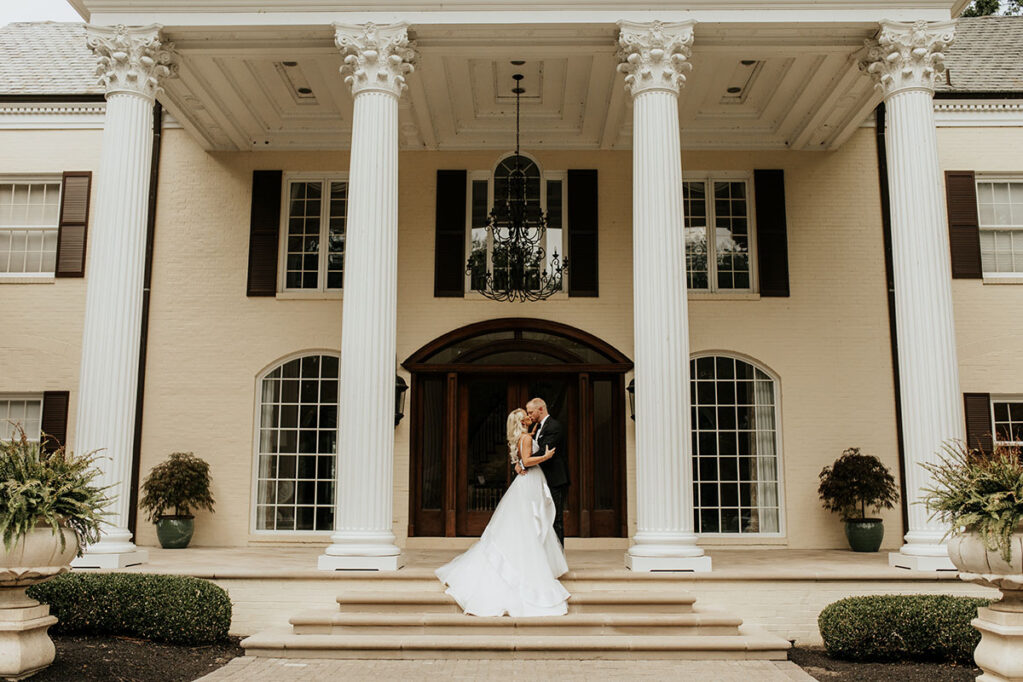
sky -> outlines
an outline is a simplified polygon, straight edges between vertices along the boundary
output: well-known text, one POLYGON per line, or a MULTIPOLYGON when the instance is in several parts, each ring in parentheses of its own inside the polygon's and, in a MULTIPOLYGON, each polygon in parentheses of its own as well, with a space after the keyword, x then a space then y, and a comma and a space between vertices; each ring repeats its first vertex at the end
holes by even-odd
POLYGON ((47 20, 60 21, 82 21, 81 17, 72 8, 66 0, 0 0, 0 26, 17 21, 43 21, 47 20))
POLYGON ((66 0, 0 0, 0 26, 16 21, 43 21, 47 20, 60 21, 81 21, 81 17, 73 10, 66 0))

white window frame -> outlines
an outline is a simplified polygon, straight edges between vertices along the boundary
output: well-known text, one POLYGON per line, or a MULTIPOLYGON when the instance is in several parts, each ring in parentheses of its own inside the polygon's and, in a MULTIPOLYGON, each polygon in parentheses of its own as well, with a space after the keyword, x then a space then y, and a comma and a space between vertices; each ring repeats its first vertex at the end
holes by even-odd
POLYGON ((992 436, 992 440, 995 445, 1023 447, 1023 441, 1003 441, 997 440, 997 430, 995 418, 995 403, 1016 403, 1023 404, 1023 395, 992 395, 989 400, 989 404, 991 416, 992 436))
MULTIPOLYGON (((545 170, 538 160, 530 154, 520 151, 519 155, 532 161, 540 171, 540 200, 543 213, 547 213, 547 182, 559 180, 562 184, 562 209, 561 242, 556 249, 562 262, 566 260, 567 232, 569 218, 568 203, 567 170, 545 170)), ((500 163, 515 153, 509 152, 500 156, 490 170, 476 170, 467 172, 465 219, 465 252, 467 261, 472 253, 472 190, 474 181, 487 181, 487 211, 494 207, 494 174, 500 163)), ((548 300, 568 299, 568 294, 571 262, 564 272, 561 290, 551 296, 548 300)), ((471 276, 467 271, 464 276, 464 298, 484 300, 482 293, 471 288, 471 276)), ((492 272, 493 235, 488 230, 487 239, 487 271, 492 272)), ((547 240, 544 246, 548 262, 552 254, 549 231, 545 236, 547 240)))
MULTIPOLYGON (((334 172, 287 172, 283 174, 282 185, 281 212, 279 226, 278 265, 278 275, 277 290, 281 298, 311 298, 338 297, 342 296, 343 288, 327 288, 327 268, 329 248, 329 215, 330 211, 329 190, 329 182, 344 182, 347 187, 346 192, 350 190, 349 173, 345 171, 334 172), (320 232, 317 288, 298 287, 287 288, 287 246, 290 212, 290 188, 292 183, 320 181, 325 190, 321 189, 320 232)), ((346 194, 345 237, 345 254, 347 254, 348 212, 350 194, 346 194)))
MULTIPOLYGON (((43 417, 44 397, 43 393, 0 393, 0 402, 7 403, 14 401, 37 402, 39 405, 39 433, 33 434, 27 433, 31 442, 39 442, 41 438, 43 417)), ((3 420, 4 432, 8 426, 6 413, 0 419, 3 420)))
MULTIPOLYGON (((285 536, 290 539, 306 537, 327 538, 337 529, 337 508, 339 489, 337 478, 340 464, 335 460, 334 498, 333 503, 334 515, 334 530, 294 530, 258 529, 260 436, 262 413, 262 381, 274 370, 296 359, 314 355, 336 357, 340 363, 340 353, 336 350, 322 348, 318 349, 313 348, 296 352, 278 359, 261 369, 255 377, 252 448, 252 466, 249 507, 250 511, 249 534, 263 539, 274 536, 285 536)), ((340 387, 339 385, 338 406, 339 411, 338 418, 340 424, 340 387)))
MULTIPOLYGON (((748 171, 685 171, 682 178, 683 182, 703 181, 705 186, 705 199, 707 210, 706 216, 707 224, 706 229, 708 266, 707 270, 708 288, 691 288, 686 280, 687 293, 726 296, 732 295, 757 294, 759 290, 755 212, 755 189, 752 173, 748 171), (716 220, 713 192, 713 181, 732 182, 744 181, 746 188, 746 198, 749 264, 749 276, 750 282, 748 288, 718 288, 717 281, 716 234, 712 236, 712 230, 716 230, 715 224, 716 220)), ((683 238, 683 250, 685 246, 683 238)))
MULTIPOLYGON (((696 532, 697 536, 701 538, 726 539, 740 541, 745 538, 768 539, 782 539, 786 537, 787 530, 784 470, 784 449, 782 424, 781 383, 778 374, 757 360, 739 353, 717 350, 710 350, 691 354, 690 361, 711 357, 724 357, 747 363, 769 376, 772 382, 775 417, 775 434, 778 510, 778 531, 774 532, 696 532)), ((697 507, 695 503, 697 498, 695 487, 698 483, 694 474, 692 491, 694 514, 697 507)), ((690 424, 691 434, 695 429, 695 424, 690 424)), ((694 528, 697 527, 694 517, 694 528)), ((691 377, 691 382, 696 379, 691 377)))
MULTIPOLYGON (((980 220, 980 185, 995 183, 1023 183, 1023 173, 1006 173, 996 174, 976 173, 975 178, 975 191, 977 199, 978 232, 1007 232, 1014 231, 1023 232, 1023 224, 1015 225, 984 225, 980 220)), ((1001 283, 1023 283, 1023 270, 1019 271, 1001 272, 989 271, 984 269, 983 256, 981 257, 982 276, 984 280, 1001 280, 1001 283)))
MULTIPOLYGON (((0 175, 0 184, 54 184, 58 185, 57 206, 57 220, 55 225, 51 226, 34 225, 28 226, 0 225, 0 231, 15 230, 54 230, 58 235, 59 240, 60 217, 63 195, 63 176, 59 173, 47 173, 42 174, 0 175)), ((0 280, 11 280, 40 279, 51 280, 55 278, 56 266, 56 241, 55 244, 54 271, 48 271, 35 273, 29 272, 0 272, 0 280)))

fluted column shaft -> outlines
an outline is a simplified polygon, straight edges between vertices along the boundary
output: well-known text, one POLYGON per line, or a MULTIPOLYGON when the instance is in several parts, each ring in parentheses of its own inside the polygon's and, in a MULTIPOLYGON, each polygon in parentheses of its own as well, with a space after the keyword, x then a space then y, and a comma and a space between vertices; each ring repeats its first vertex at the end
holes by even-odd
POLYGON ((625 560, 632 570, 710 570, 710 560, 696 543, 694 534, 690 421, 689 345, 680 136, 678 116, 678 97, 689 66, 687 60, 692 37, 692 24, 633 24, 621 22, 621 70, 627 74, 626 84, 633 96, 633 248, 637 532, 625 560))
POLYGON ((338 492, 333 541, 320 558, 319 567, 326 570, 351 569, 396 570, 403 562, 392 530, 394 403, 396 348, 398 190, 398 101, 411 58, 404 24, 390 27, 338 27, 338 45, 346 52, 347 80, 355 95, 350 166, 340 364, 340 414, 338 448, 338 492))
POLYGON ((951 41, 954 24, 899 24, 884 21, 878 40, 867 44, 872 51, 865 65, 885 94, 887 118, 886 140, 892 231, 896 318, 905 458, 905 481, 909 526, 901 552, 890 554, 890 565, 914 569, 953 569, 943 539, 948 527, 933 519, 922 502, 923 490, 932 485, 931 476, 920 464, 937 462, 944 442, 964 437, 964 418, 959 383, 951 285, 948 230, 933 111, 933 80, 943 67, 941 49, 951 41))
POLYGON ((141 323, 152 141, 153 103, 161 79, 173 74, 174 54, 159 41, 159 27, 132 29, 89 27, 89 45, 99 55, 99 78, 108 88, 99 172, 97 173, 93 217, 89 238, 89 257, 74 449, 80 453, 100 450, 98 484, 108 487, 112 499, 99 542, 87 548, 86 556, 75 561, 76 566, 119 567, 145 561, 145 553, 136 549, 128 527, 141 323))

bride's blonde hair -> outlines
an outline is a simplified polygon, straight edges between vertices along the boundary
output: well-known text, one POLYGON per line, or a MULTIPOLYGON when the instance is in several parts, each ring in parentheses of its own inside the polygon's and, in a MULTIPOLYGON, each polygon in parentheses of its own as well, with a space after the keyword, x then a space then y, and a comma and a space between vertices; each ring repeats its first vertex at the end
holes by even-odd
POLYGON ((511 461, 516 463, 520 459, 518 453, 519 449, 518 444, 521 437, 528 430, 523 426, 522 421, 526 416, 526 411, 521 408, 517 408, 508 415, 507 422, 507 439, 511 461))

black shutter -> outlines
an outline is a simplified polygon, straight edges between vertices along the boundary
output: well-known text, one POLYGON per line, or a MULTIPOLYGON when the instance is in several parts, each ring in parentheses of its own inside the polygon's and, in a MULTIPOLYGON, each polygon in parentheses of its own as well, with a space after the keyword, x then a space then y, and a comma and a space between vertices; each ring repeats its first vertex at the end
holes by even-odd
POLYGON ((91 180, 92 175, 91 171, 63 172, 56 255, 55 277, 83 277, 85 269, 88 218, 89 213, 91 180))
POLYGON ((598 170, 568 170, 567 177, 567 249, 566 254, 568 265, 569 295, 573 297, 597 297, 599 280, 598 271, 598 218, 599 214, 598 187, 598 170))
POLYGON ((965 393, 964 401, 967 441, 968 447, 972 449, 979 448, 989 453, 992 448, 992 427, 991 416, 990 395, 986 393, 965 393))
POLYGON ((973 171, 946 171, 945 177, 952 274, 953 278, 978 279, 982 277, 975 175, 973 171))
POLYGON ((41 424, 41 441, 44 451, 52 452, 66 443, 67 423, 69 400, 69 391, 46 391, 43 397, 41 424))
POLYGON ((282 170, 257 170, 253 172, 247 290, 247 296, 275 296, 277 292, 277 276, 279 233, 281 214, 282 170))
POLYGON ((784 170, 754 170, 754 181, 759 281, 759 294, 764 297, 788 297, 790 294, 787 243, 787 227, 784 180, 784 170))
POLYGON ((435 297, 463 297, 466 273, 465 241, 466 237, 466 204, 467 172, 463 170, 437 170, 436 206, 435 275, 435 297))

